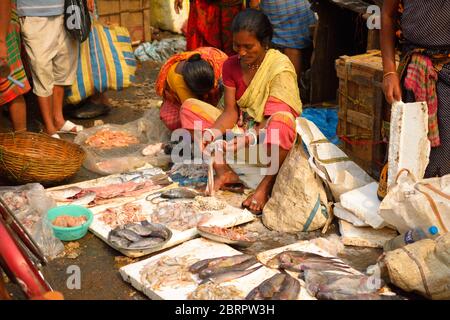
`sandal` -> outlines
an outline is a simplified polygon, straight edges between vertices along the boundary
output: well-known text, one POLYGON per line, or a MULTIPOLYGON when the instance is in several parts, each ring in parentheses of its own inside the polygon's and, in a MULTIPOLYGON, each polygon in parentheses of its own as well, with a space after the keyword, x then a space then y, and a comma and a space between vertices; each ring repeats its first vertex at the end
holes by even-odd
POLYGON ((76 134, 83 130, 84 129, 83 126, 74 124, 74 123, 68 120, 67 119, 62 127, 57 133, 67 133, 76 134))

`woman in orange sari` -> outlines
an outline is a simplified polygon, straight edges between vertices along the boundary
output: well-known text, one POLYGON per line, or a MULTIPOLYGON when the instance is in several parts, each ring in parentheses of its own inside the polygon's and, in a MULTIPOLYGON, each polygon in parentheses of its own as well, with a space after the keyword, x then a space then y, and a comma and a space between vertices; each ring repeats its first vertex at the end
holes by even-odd
MULTIPOLYGON (((187 50, 193 50, 199 47, 208 46, 218 48, 225 52, 226 54, 231 55, 235 54, 233 48, 231 26, 234 17, 241 11, 243 2, 242 0, 190 0, 189 16, 188 21, 186 37, 187 43, 187 50)), ((182 8, 183 0, 175 0, 175 11, 178 13, 182 8)))
POLYGON ((181 128, 180 113, 181 104, 186 100, 190 98, 195 98, 209 103, 215 106, 218 104, 221 94, 221 87, 222 67, 228 56, 217 48, 203 47, 195 50, 174 55, 169 59, 161 69, 156 82, 156 93, 163 98, 163 103, 160 110, 160 118, 171 131, 181 128))

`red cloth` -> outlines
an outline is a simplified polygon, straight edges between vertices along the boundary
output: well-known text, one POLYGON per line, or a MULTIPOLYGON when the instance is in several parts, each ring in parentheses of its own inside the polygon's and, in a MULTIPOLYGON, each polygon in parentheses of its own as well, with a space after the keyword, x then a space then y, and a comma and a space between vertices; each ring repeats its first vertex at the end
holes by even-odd
POLYGON ((199 47, 203 47, 208 46, 215 47, 220 49, 229 55, 234 54, 232 39, 231 24, 234 18, 242 8, 242 1, 230 0, 219 3, 214 3, 204 0, 193 0, 190 4, 190 8, 188 21, 186 38, 187 42, 187 50, 194 50, 199 47))
POLYGON ((295 142, 296 134, 296 128, 294 120, 286 115, 277 112, 289 112, 296 118, 299 116, 288 104, 270 96, 266 103, 264 111, 264 116, 271 117, 266 127, 266 136, 263 144, 273 144, 278 145, 285 150, 290 150, 295 142))
POLYGON ((179 128, 181 128, 180 111, 180 105, 177 103, 170 100, 166 99, 161 106, 160 111, 160 119, 162 120, 169 130, 173 131, 179 128))
POLYGON ((225 86, 235 88, 236 90, 235 98, 238 100, 241 98, 248 86, 244 83, 243 75, 239 60, 238 55, 234 55, 229 58, 224 62, 223 67, 222 74, 223 82, 225 86))

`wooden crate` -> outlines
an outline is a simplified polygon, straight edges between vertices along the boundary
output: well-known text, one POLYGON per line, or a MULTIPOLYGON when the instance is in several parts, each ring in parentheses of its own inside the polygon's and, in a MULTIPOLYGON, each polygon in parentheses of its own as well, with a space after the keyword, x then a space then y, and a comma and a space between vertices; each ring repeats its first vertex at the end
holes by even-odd
POLYGON ((119 25, 125 27, 129 30, 133 44, 137 44, 143 42, 151 41, 150 12, 150 0, 97 0, 97 6, 99 19, 102 23, 119 25))
POLYGON ((338 98, 339 106, 338 115, 339 119, 337 132, 343 142, 341 146, 348 156, 370 174, 373 178, 378 178, 387 150, 387 145, 384 141, 387 135, 389 128, 388 122, 390 117, 390 107, 384 97, 382 89, 383 73, 381 54, 379 50, 374 50, 361 55, 351 56, 342 56, 336 60, 336 69, 339 80, 338 98))

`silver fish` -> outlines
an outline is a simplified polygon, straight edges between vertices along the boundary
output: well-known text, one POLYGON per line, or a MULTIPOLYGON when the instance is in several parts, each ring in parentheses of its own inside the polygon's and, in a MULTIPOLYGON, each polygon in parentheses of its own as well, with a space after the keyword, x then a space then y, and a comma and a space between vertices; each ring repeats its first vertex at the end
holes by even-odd
POLYGON ((48 193, 54 200, 62 202, 65 201, 70 201, 69 198, 73 197, 82 191, 83 189, 79 187, 74 186, 67 188, 58 190, 50 191, 48 193))
POLYGON ((72 202, 71 204, 76 205, 87 205, 94 201, 96 197, 96 193, 94 192, 90 192, 84 195, 84 196, 73 201, 72 202))
POLYGON ((147 237, 151 235, 153 230, 152 229, 142 225, 143 224, 135 223, 129 223, 131 224, 126 224, 124 227, 124 229, 130 230, 142 237, 147 237))
POLYGON ((142 240, 143 238, 136 233, 130 230, 126 229, 117 229, 119 230, 115 230, 115 234, 120 237, 124 238, 130 241, 135 242, 142 240))
POLYGON ((165 241, 163 240, 165 239, 157 238, 145 238, 143 239, 132 243, 128 245, 128 248, 131 249, 143 249, 155 246, 160 244, 165 241))
POLYGON ((127 248, 131 243, 132 242, 128 240, 118 236, 114 235, 110 235, 109 238, 109 242, 110 242, 114 245, 123 248, 127 248))
POLYGON ((214 268, 214 267, 204 269, 199 272, 199 278, 203 279, 207 278, 212 277, 218 274, 231 271, 236 271, 245 270, 250 267, 257 263, 259 261, 254 257, 252 257, 246 261, 234 265, 223 267, 218 267, 214 268))
POLYGON ((233 280, 247 275, 257 270, 263 266, 261 265, 254 268, 246 270, 236 270, 220 273, 208 278, 203 280, 200 284, 203 284, 208 282, 212 282, 216 284, 217 284, 233 280))
POLYGON ((161 198, 170 199, 194 199, 195 197, 200 195, 200 193, 194 190, 188 188, 184 188, 180 187, 180 188, 169 189, 169 190, 162 192, 160 196, 161 198))

